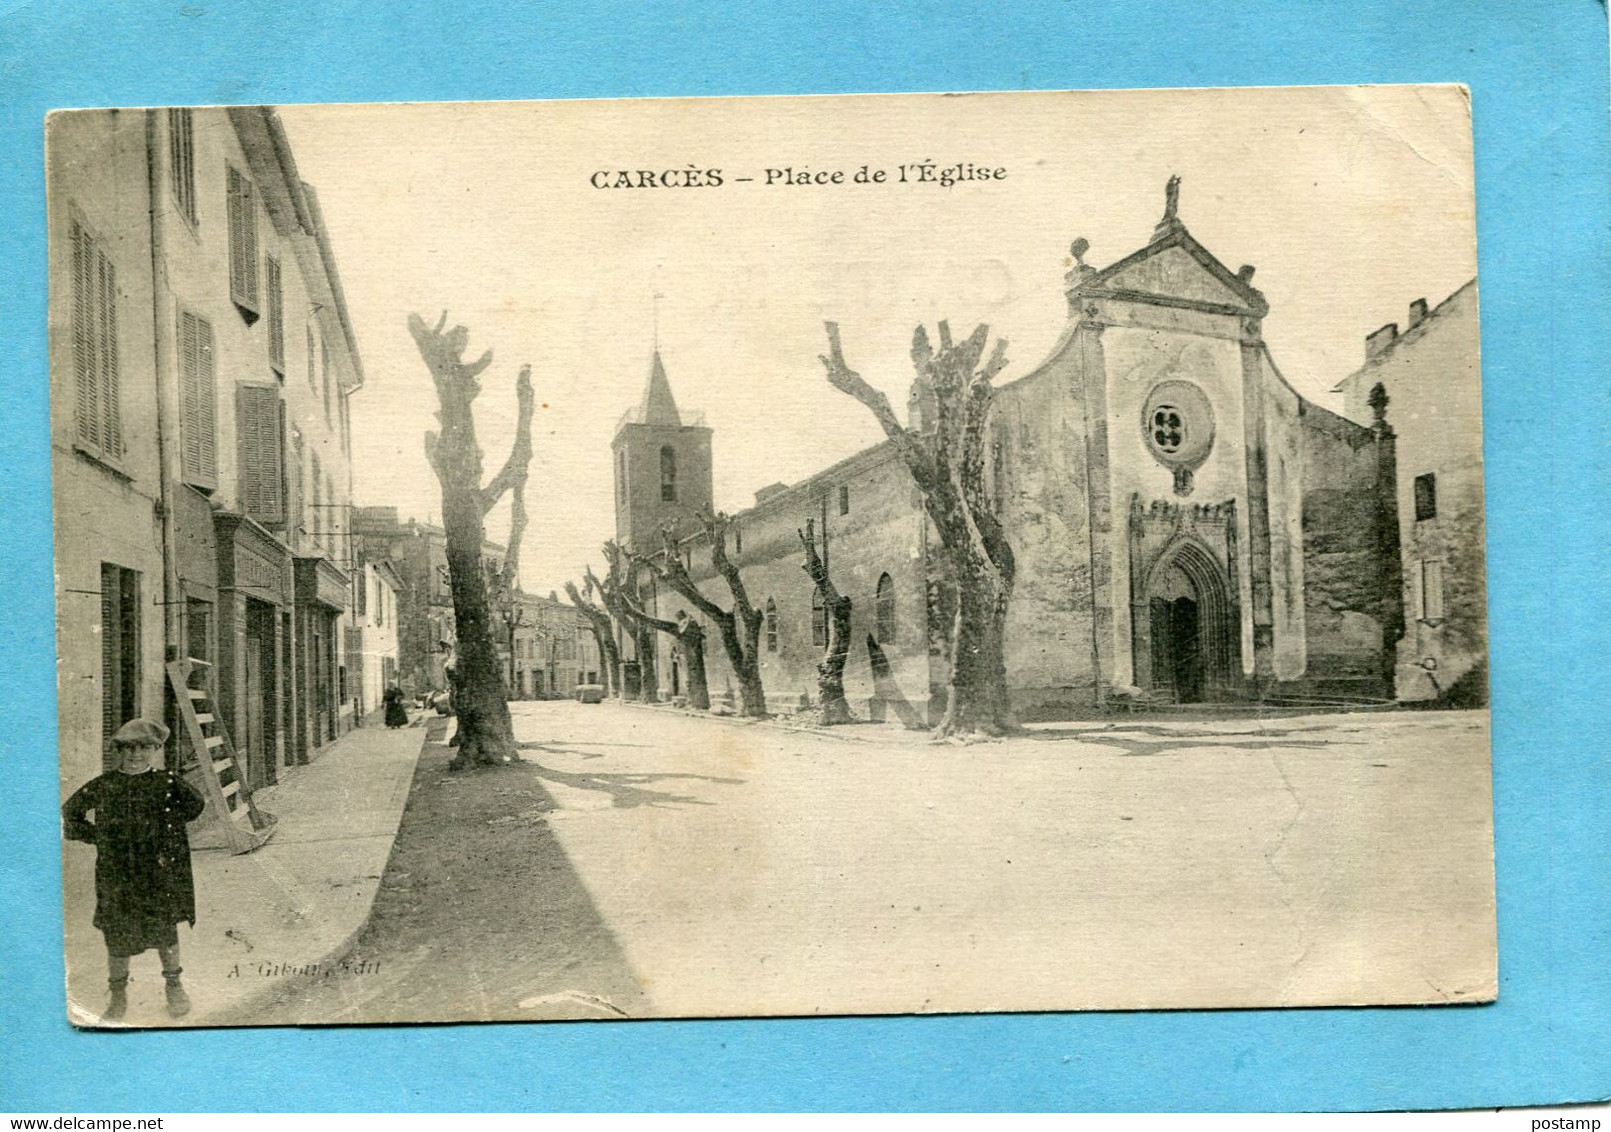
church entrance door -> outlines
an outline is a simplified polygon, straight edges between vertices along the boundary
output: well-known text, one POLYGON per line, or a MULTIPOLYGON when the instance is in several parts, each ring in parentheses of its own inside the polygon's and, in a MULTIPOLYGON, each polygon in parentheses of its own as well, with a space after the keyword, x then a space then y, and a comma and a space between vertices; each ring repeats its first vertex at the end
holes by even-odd
POLYGON ((1159 699, 1185 704, 1205 702, 1229 677, 1229 607, 1223 579, 1205 556, 1190 552, 1173 554, 1153 575, 1148 589, 1143 630, 1148 643, 1145 653, 1147 678, 1144 684, 1159 699))

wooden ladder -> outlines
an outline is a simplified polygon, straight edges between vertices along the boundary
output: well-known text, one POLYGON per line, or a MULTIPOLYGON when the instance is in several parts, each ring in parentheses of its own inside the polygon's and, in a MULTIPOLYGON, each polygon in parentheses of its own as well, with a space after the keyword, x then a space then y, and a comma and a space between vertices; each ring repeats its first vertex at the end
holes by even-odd
POLYGON ((249 852, 263 845, 274 833, 274 816, 256 807, 245 773, 218 712, 212 663, 191 658, 167 663, 166 672, 198 763, 191 778, 201 787, 207 810, 193 827, 192 842, 194 848, 226 848, 235 855, 249 852))

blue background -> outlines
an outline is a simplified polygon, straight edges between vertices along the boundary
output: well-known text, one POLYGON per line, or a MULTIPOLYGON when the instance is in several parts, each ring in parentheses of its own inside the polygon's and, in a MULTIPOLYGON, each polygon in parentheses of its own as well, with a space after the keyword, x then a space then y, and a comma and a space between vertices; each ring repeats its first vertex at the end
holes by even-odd
POLYGON ((469 6, 218 2, 104 6, 61 0, 11 8, 0 19, 1 342, 10 470, 0 480, 0 546, 7 547, 0 629, 5 728, 0 885, 10 912, 0 974, 0 1109, 49 1111, 622 1108, 1340 1109, 1541 1104, 1611 1095, 1611 830, 1605 733, 1608 396, 1609 389, 1607 13, 1591 0, 1355 0, 1349 4, 1226 0, 972 4, 681 4, 648 14, 626 3, 532 5, 478 13, 469 6), (1464 81, 1474 96, 1488 482, 1501 998, 1489 1007, 237 1031, 106 1035, 73 1032, 64 1021, 55 753, 41 117, 49 107, 192 103, 482 99, 1427 81, 1464 81))

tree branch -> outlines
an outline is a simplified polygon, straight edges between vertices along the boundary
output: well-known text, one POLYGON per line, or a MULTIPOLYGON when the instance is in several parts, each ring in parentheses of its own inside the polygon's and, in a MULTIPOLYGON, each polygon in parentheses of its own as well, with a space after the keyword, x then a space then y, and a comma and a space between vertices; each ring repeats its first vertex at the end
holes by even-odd
POLYGON ((859 401, 871 411, 888 438, 893 442, 920 488, 925 488, 934 478, 933 462, 930 453, 919 437, 900 424, 886 395, 869 384, 856 372, 850 369, 844 358, 838 324, 828 320, 825 325, 831 353, 818 356, 823 364, 830 384, 859 401))
POLYGON ((531 380, 530 365, 521 367, 516 385, 518 407, 515 437, 510 454, 503 467, 482 491, 482 509, 484 514, 490 511, 506 491, 526 480, 532 455, 531 428, 535 403, 534 389, 531 380))

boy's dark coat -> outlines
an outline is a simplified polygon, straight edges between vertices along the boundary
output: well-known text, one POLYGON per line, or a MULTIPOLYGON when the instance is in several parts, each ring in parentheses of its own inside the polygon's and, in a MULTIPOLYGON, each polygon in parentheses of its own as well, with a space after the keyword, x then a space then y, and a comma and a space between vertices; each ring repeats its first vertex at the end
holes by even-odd
POLYGON ((97 847, 95 926, 111 936, 141 924, 195 922, 195 895, 186 823, 200 816, 206 806, 201 796, 176 774, 160 770, 129 776, 115 770, 98 776, 72 795, 63 808, 65 836, 97 847))

